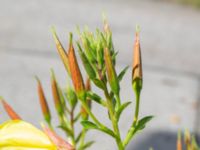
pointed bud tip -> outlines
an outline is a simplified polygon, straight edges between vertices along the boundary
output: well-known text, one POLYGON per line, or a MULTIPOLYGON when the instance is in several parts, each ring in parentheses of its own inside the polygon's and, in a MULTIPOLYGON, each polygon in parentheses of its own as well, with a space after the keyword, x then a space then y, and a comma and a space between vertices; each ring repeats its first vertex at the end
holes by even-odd
POLYGON ((56 44, 60 44, 58 37, 56 33, 56 30, 54 26, 51 27, 51 32, 53 36, 54 40, 56 44))
POLYGON ((73 33, 71 31, 69 34, 69 44, 72 45, 73 43, 73 33))

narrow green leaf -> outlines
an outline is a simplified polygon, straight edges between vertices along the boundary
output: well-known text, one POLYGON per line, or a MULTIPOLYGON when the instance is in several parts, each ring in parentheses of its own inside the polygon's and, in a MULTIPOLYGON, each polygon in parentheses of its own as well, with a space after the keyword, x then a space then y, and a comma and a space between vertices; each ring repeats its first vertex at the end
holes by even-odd
POLYGON ((101 89, 104 89, 105 88, 104 84, 101 80, 97 79, 94 79, 92 80, 95 85, 101 89))
POLYGON ((96 74, 93 68, 85 54, 82 50, 82 49, 79 43, 77 41, 77 45, 79 50, 79 54, 81 58, 82 62, 87 73, 90 78, 90 79, 94 79, 96 76, 96 74))
POLYGON ((120 82, 123 78, 125 74, 129 67, 130 66, 126 66, 120 73, 118 76, 118 81, 120 82))
POLYGON ((64 125, 59 125, 58 128, 62 129, 64 131, 70 136, 74 135, 73 134, 73 131, 72 133, 71 129, 64 125))
POLYGON ((81 123, 85 129, 93 129, 101 131, 115 138, 116 138, 115 133, 110 129, 106 127, 99 127, 95 124, 93 122, 87 121, 82 121, 81 123))
POLYGON ((78 135, 76 139, 75 140, 76 144, 77 143, 80 141, 82 134, 82 130, 78 135))
POLYGON ((138 121, 138 123, 135 128, 136 131, 144 129, 146 124, 154 117, 152 116, 147 116, 143 118, 138 121))
POLYGON ((106 104, 104 100, 102 100, 100 96, 90 91, 87 92, 87 97, 92 100, 102 105, 102 106, 106 106, 106 104))
POLYGON ((119 122, 120 116, 121 114, 126 107, 130 104, 132 103, 130 102, 126 102, 120 106, 116 113, 117 122, 118 120, 119 122))
POLYGON ((79 150, 84 150, 90 147, 90 145, 91 147, 94 142, 95 144, 95 141, 90 141, 84 144, 84 145, 79 148, 79 150))
POLYGON ((81 123, 85 129, 98 129, 98 126, 92 122, 88 121, 81 121, 81 123))

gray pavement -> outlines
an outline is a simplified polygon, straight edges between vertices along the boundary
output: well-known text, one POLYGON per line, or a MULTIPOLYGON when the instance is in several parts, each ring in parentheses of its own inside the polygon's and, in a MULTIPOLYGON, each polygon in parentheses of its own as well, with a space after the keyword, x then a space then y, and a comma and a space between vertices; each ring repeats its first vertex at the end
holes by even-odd
MULTIPOLYGON (((73 1, 65 0, 55 1, 43 0, 45 1, 33 0, 30 1, 20 0, 16 2, 9 0, 2 0, 0 7, 0 18, 1 22, 0 35, 0 95, 4 96, 15 108, 24 119, 38 126, 42 118, 38 105, 34 75, 38 75, 43 82, 46 94, 52 107, 53 107, 50 85, 50 68, 54 68, 60 84, 64 86, 66 82, 65 77, 65 70, 56 52, 55 46, 49 29, 51 25, 55 25, 63 43, 67 43, 67 33, 75 30, 76 25, 82 26, 87 25, 93 29, 97 26, 101 28, 101 12, 106 10, 114 36, 115 48, 119 50, 118 63, 118 69, 131 64, 135 25, 139 23, 142 28, 141 37, 142 52, 144 69, 144 88, 142 93, 141 110, 140 116, 149 115, 155 115, 155 117, 145 130, 129 145, 129 150, 146 150, 151 146, 158 150, 167 150, 175 148, 176 133, 179 128, 183 129, 188 128, 193 132, 200 133, 199 111, 200 93, 199 95, 200 83, 200 72, 199 68, 200 60, 200 11, 188 7, 176 5, 167 2, 147 1, 96 1, 84 0, 73 1)), ((132 100, 133 104, 124 113, 120 121, 120 125, 122 129, 122 137, 126 133, 132 119, 134 99, 134 95, 131 88, 130 81, 131 70, 129 70, 122 83, 122 100, 132 100)), ((103 149, 107 150, 116 149, 113 142, 110 138, 98 132, 91 131, 88 138, 96 139, 99 141, 90 149, 103 149)), ((109 121, 104 119, 105 112, 98 106, 94 105, 94 111, 103 122, 109 125, 109 121)), ((0 109, 0 123, 8 119, 1 106, 0 109)), ((51 110, 55 115, 55 109, 51 110)))

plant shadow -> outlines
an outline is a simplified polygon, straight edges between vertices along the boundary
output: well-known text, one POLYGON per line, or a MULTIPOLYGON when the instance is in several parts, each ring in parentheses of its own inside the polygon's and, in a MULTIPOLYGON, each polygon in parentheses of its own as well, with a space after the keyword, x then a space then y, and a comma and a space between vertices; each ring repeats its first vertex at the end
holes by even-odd
MULTIPOLYGON (((148 149, 153 148, 153 150, 176 150, 176 147, 177 133, 173 132, 159 131, 157 132, 153 132, 149 134, 140 136, 139 138, 134 141, 130 143, 127 149, 128 150, 150 150, 148 149)), ((197 141, 199 140, 199 136, 197 136, 197 141)))

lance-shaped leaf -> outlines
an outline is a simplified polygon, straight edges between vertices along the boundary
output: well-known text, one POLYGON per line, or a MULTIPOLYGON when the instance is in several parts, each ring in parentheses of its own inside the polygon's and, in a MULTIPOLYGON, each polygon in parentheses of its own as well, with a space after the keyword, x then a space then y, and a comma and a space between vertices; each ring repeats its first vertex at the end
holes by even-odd
POLYGON ((91 147, 93 143, 94 145, 95 141, 90 141, 88 142, 87 142, 78 149, 83 150, 84 150, 90 147, 90 145, 91 147))
POLYGON ((85 91, 84 84, 81 72, 80 71, 80 70, 77 60, 74 50, 74 48, 72 42, 72 35, 71 33, 71 38, 69 46, 68 54, 69 62, 69 66, 71 74, 72 81, 76 92, 79 98, 84 99, 85 99, 85 91))
POLYGON ((87 97, 88 97, 93 101, 98 102, 96 103, 103 105, 101 106, 106 106, 106 102, 103 100, 102 99, 100 96, 90 91, 87 92, 87 97))
POLYGON ((118 120, 119 122, 120 116, 121 114, 126 107, 130 104, 132 103, 130 102, 126 102, 120 106, 116 113, 117 122, 118 120))
POLYGON ((107 75, 108 79, 111 89, 114 93, 118 95, 119 94, 119 90, 120 90, 119 84, 116 73, 114 66, 112 62, 112 60, 109 49, 107 48, 105 48, 104 51, 104 57, 106 68, 107 75))
POLYGON ((139 35, 139 29, 137 29, 136 34, 136 38, 134 46, 133 66, 132 71, 132 85, 134 90, 138 92, 142 89, 142 67, 141 52, 140 46, 139 35))
POLYGON ((37 90, 38 88, 38 93, 41 109, 45 120, 50 126, 51 122, 51 116, 48 104, 45 96, 44 93, 42 85, 38 77, 36 77, 36 78, 38 85, 37 90))
POLYGON ((59 54, 66 69, 69 75, 70 73, 69 66, 68 57, 67 53, 61 43, 56 33, 55 28, 52 27, 51 32, 52 30, 53 37, 56 44, 57 49, 59 54))
POLYGON ((115 138, 116 136, 114 132, 110 129, 106 127, 100 127, 98 126, 94 123, 90 121, 88 121, 84 120, 86 121, 81 121, 81 123, 85 129, 93 129, 101 131, 115 138))
POLYGON ((81 47, 79 43, 77 41, 77 45, 79 50, 79 54, 83 63, 85 69, 87 73, 90 78, 90 79, 94 79, 96 76, 95 70, 93 68, 86 56, 84 52, 83 52, 81 47))
POLYGON ((4 99, 0 97, 0 101, 2 104, 9 117, 13 120, 23 120, 21 118, 13 109, 4 99))
POLYGON ((42 150, 57 150, 56 146, 49 138, 49 137, 40 130, 36 128, 30 124, 26 122, 19 120, 10 120, 12 121, 8 121, 0 125, 0 146, 2 150, 42 150))
POLYGON ((52 93, 54 101, 55 107, 59 115, 65 114, 64 113, 63 107, 59 93, 59 89, 57 83, 54 72, 53 71, 52 69, 51 71, 51 81, 52 93))
POLYGON ((123 78, 125 74, 129 67, 128 66, 126 67, 122 70, 118 76, 118 81, 120 82, 123 78))

